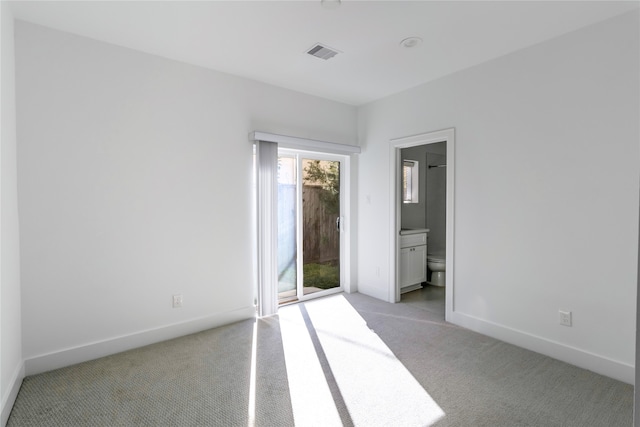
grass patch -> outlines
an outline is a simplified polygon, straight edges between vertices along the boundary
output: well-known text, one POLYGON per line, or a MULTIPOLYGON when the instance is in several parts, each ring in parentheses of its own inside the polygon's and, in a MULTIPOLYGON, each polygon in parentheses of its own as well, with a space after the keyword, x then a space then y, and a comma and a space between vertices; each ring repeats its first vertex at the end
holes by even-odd
POLYGON ((338 265, 310 263, 303 265, 304 276, 304 287, 316 287, 322 289, 331 289, 339 286, 340 282, 339 269, 338 265))

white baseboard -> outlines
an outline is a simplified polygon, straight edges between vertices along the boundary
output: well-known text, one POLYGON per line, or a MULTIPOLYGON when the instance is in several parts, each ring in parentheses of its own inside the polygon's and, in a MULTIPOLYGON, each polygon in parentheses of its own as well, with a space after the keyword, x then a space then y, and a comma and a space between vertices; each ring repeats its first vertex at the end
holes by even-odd
POLYGON ((562 361, 632 385, 635 381, 635 367, 631 365, 573 347, 501 325, 458 312, 452 312, 448 319, 451 323, 500 340, 562 361))
POLYGON ((25 375, 32 375, 84 362, 124 351, 167 340, 255 317, 255 306, 250 306, 228 312, 216 314, 162 327, 91 343, 29 358, 25 360, 25 375))
POLYGON ((4 427, 7 422, 15 401, 25 375, 25 366, 22 362, 15 371, 10 381, 10 385, 2 397, 2 403, 0 408, 1 412, 0 417, 0 426, 4 427))

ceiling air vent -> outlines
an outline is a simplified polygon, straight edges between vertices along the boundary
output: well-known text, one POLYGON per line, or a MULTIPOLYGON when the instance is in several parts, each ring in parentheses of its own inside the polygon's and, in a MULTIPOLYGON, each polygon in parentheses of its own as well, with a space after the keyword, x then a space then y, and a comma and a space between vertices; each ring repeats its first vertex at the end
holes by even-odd
POLYGON ((335 56, 339 51, 317 43, 317 44, 307 51, 308 54, 321 59, 327 60, 335 56))

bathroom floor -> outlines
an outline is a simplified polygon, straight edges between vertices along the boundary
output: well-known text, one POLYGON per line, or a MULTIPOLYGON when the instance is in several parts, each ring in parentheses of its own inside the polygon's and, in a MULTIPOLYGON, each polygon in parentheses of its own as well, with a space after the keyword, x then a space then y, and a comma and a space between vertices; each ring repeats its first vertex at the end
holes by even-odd
POLYGON ((400 304, 406 304, 438 314, 444 321, 445 315, 445 287, 440 287, 427 284, 423 284, 423 288, 403 294, 401 296, 400 304))

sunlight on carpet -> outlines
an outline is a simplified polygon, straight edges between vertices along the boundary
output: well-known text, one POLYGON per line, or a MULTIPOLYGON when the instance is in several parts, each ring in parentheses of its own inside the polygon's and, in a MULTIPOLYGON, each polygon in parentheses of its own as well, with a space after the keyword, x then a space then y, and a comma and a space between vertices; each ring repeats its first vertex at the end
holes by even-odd
POLYGON ((284 352, 295 422, 297 426, 321 425, 326 426, 341 426, 340 405, 342 399, 348 412, 347 417, 357 426, 397 425, 410 426, 429 426, 443 418, 445 413, 429 395, 380 338, 369 328, 364 320, 342 295, 339 295, 281 308, 279 314, 284 352), (329 383, 335 383, 338 390, 331 392, 329 383), (323 370, 322 361, 327 365, 323 370))
POLYGON ((250 378, 249 385, 250 383, 248 409, 248 427, 254 427, 256 423, 256 380, 257 374, 256 370, 257 364, 257 322, 254 322, 252 336, 252 341, 250 373, 250 378))
POLYGON ((279 309, 280 325, 293 413, 296 426, 338 426, 342 424, 313 344, 298 305, 293 305, 279 309))

